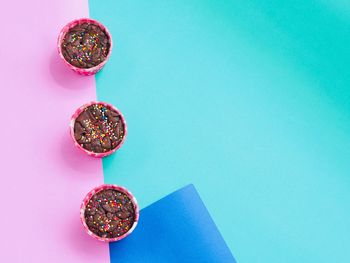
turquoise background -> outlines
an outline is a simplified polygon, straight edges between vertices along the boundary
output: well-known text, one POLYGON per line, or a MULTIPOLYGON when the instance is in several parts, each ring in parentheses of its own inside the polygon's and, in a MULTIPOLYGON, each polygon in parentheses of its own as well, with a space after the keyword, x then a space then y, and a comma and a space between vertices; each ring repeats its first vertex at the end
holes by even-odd
POLYGON ((128 123, 129 132, 125 145, 115 154, 103 160, 105 182, 126 185, 137 197, 142 208, 190 182, 194 184, 238 262, 318 262, 350 262, 350 73, 350 4, 346 1, 323 1, 211 0, 186 0, 152 1, 90 0, 90 17, 100 20, 110 29, 115 44, 112 56, 106 67, 96 76, 98 99, 112 103, 122 110, 128 123))

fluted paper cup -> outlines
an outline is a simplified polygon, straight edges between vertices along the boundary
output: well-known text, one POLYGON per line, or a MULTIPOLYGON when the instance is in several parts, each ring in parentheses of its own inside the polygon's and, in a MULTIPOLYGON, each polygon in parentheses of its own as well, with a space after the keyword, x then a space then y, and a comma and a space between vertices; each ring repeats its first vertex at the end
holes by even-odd
POLYGON ((136 227, 139 219, 139 207, 135 197, 132 194, 132 193, 125 188, 121 186, 110 184, 104 184, 102 185, 97 187, 91 190, 85 197, 82 203, 80 210, 80 217, 84 228, 89 235, 94 238, 100 241, 107 242, 113 242, 118 241, 126 237, 132 233, 136 227), (85 218, 85 210, 87 205, 92 196, 103 190, 116 190, 125 194, 129 197, 132 202, 134 206, 135 216, 134 222, 132 226, 126 233, 121 236, 114 238, 104 238, 97 235, 91 231, 86 223, 85 218))
POLYGON ((72 115, 69 127, 70 134, 76 147, 90 156, 100 158, 110 155, 119 149, 123 144, 126 138, 127 134, 127 125, 124 117, 120 111, 117 108, 110 104, 104 102, 92 101, 90 102, 85 104, 77 109, 73 115, 72 115), (84 109, 94 104, 99 104, 111 109, 117 112, 120 116, 122 122, 124 126, 124 133, 122 141, 113 149, 109 151, 101 153, 96 153, 92 151, 90 151, 82 147, 76 140, 74 134, 74 128, 76 119, 84 110, 86 110, 84 109))
POLYGON ((80 18, 82 19, 77 19, 70 22, 62 28, 62 29, 59 35, 57 44, 58 46, 58 51, 59 55, 67 66, 71 69, 79 74, 84 75, 86 76, 95 74, 103 68, 109 58, 112 51, 112 39, 111 35, 108 30, 104 25, 97 21, 89 18, 80 18), (110 46, 106 59, 96 66, 95 67, 87 68, 80 68, 73 65, 68 62, 64 57, 62 53, 62 44, 65 37, 65 36, 70 29, 77 25, 83 23, 88 23, 93 24, 99 27, 105 32, 108 37, 110 41, 110 46))

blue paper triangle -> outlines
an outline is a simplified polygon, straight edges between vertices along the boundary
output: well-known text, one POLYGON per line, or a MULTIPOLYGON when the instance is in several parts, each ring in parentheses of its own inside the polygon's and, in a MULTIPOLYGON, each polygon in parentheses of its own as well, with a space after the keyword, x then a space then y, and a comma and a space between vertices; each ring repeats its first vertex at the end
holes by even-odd
POLYGON ((234 263, 236 262, 233 256, 214 223, 193 185, 189 185, 167 196, 142 210, 140 216, 139 224, 131 235, 121 241, 110 244, 111 263, 159 263, 184 263, 188 262, 199 263, 234 263))

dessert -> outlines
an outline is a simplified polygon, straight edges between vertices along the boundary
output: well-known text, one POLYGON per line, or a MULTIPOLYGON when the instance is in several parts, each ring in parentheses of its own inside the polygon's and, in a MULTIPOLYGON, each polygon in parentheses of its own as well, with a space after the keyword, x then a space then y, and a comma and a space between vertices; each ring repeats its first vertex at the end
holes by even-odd
POLYGON ((85 23, 78 24, 73 27, 66 33, 62 43, 62 53, 67 62, 68 62, 74 66, 81 68, 88 68, 95 67, 106 59, 109 51, 110 45, 110 41, 108 36, 105 31, 96 25, 87 22, 83 22, 85 23))
POLYGON ((138 207, 135 199, 132 194, 122 187, 114 185, 102 185, 89 193, 84 200, 81 211, 82 222, 89 234, 102 241, 116 241, 122 239, 133 231, 138 221, 139 213, 138 207))
POLYGON ((99 22, 88 18, 75 20, 69 23, 62 29, 58 39, 58 47, 59 55, 70 68, 80 74, 85 75, 91 75, 96 73, 103 67, 111 53, 112 47, 112 39, 107 29, 99 22))
POLYGON ((98 102, 93 102, 79 109, 77 115, 73 120, 73 133, 74 139, 78 145, 87 151, 97 154, 111 153, 121 146, 126 136, 126 124, 122 115, 119 111, 109 104, 98 102))

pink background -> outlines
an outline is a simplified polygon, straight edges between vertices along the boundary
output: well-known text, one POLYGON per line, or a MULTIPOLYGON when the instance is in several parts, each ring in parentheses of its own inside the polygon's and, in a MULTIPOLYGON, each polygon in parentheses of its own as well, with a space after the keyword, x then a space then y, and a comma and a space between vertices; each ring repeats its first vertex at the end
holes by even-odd
POLYGON ((68 132, 69 118, 78 106, 96 98, 94 77, 82 77, 68 70, 58 56, 56 46, 57 37, 61 28, 72 19, 88 16, 88 2, 84 0, 32 0, 30 1, 8 1, 2 4, 0 12, 1 34, 0 56, 1 60, 1 113, 2 124, 0 131, 2 149, 7 149, 1 153, 2 179, 1 204, 1 262, 75 262, 109 262, 108 245, 94 240, 85 233, 80 223, 79 214, 80 204, 86 193, 92 188, 103 183, 103 176, 101 160, 88 157, 74 147, 68 132))

